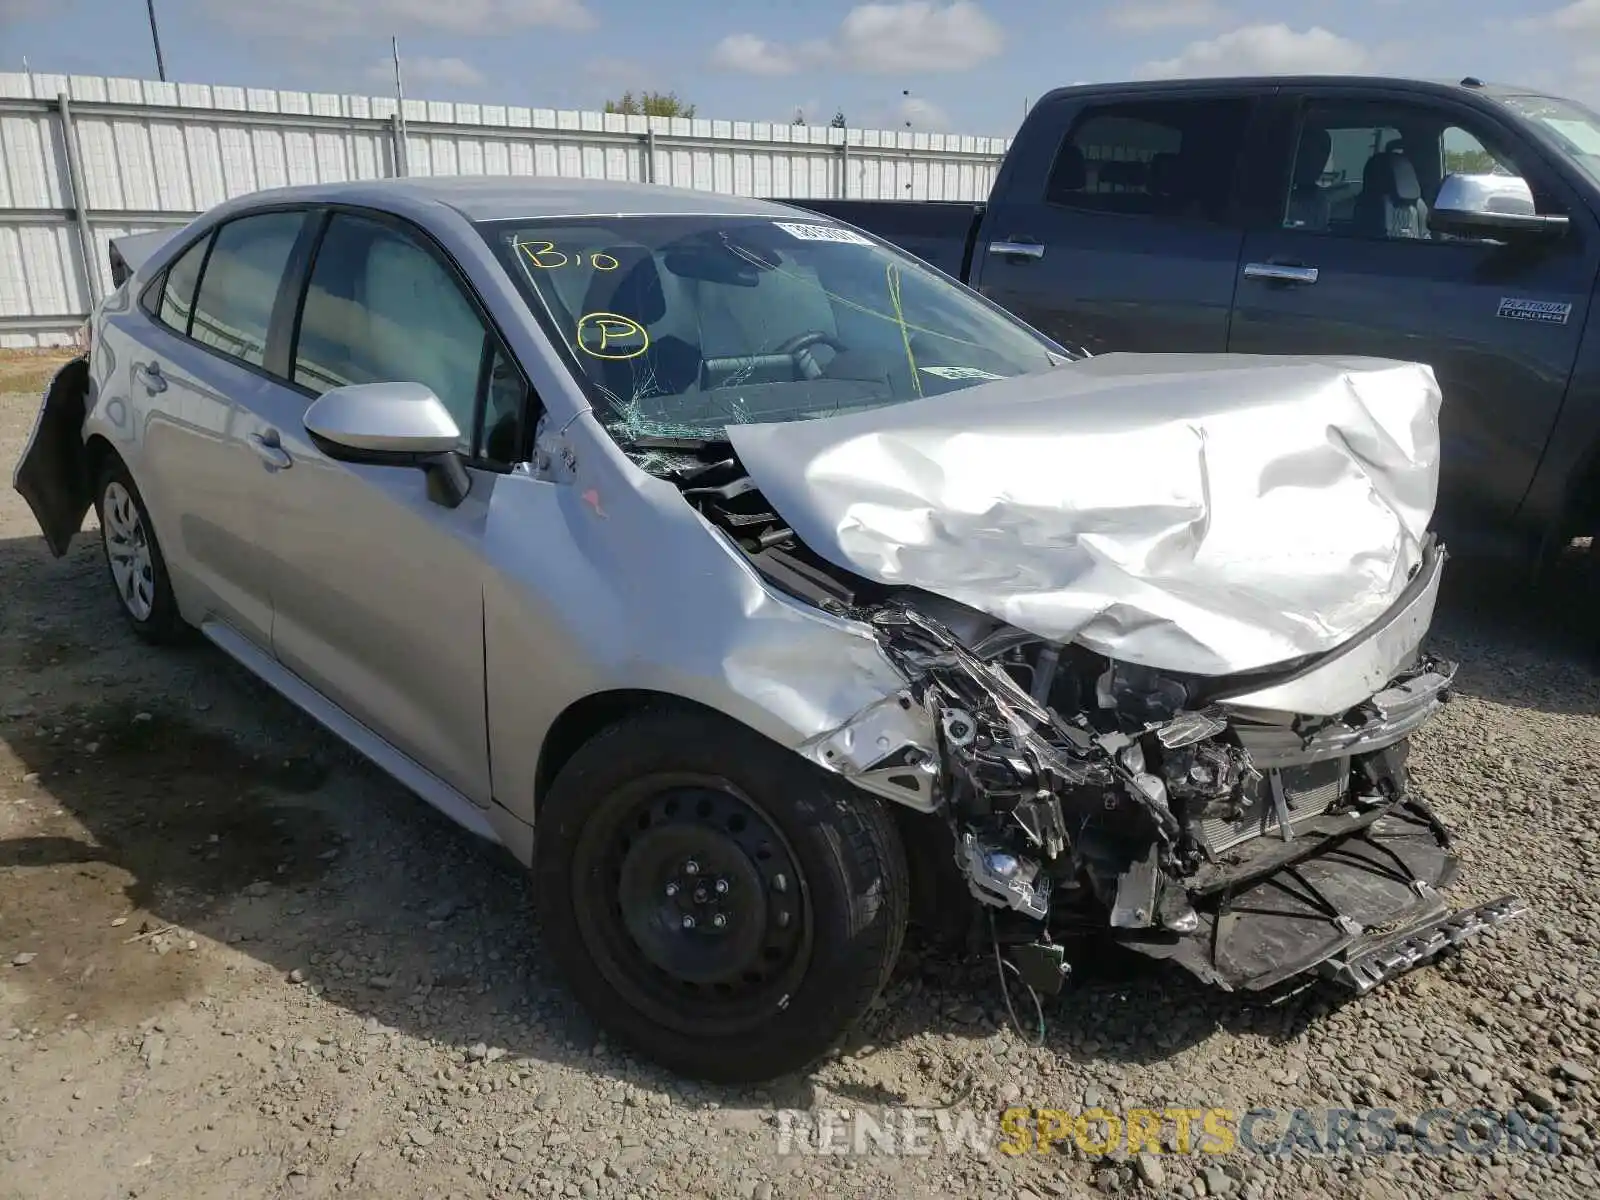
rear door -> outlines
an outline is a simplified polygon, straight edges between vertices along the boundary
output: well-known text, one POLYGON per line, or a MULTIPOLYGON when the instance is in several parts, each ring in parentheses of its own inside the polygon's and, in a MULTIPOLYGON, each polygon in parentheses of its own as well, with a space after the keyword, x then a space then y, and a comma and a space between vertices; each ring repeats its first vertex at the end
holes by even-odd
POLYGON ((260 541, 261 414, 277 386, 266 362, 270 329, 283 280, 307 216, 303 209, 251 213, 224 223, 186 249, 141 295, 141 312, 128 314, 126 349, 127 390, 135 410, 148 413, 137 433, 142 440, 134 475, 151 511, 180 600, 203 618, 218 617, 265 649, 271 644, 270 562, 260 541))
POLYGON ((1587 210, 1508 123, 1475 105, 1412 91, 1344 86, 1284 97, 1276 144, 1261 147, 1260 161, 1276 164, 1262 179, 1259 223, 1247 234, 1228 349, 1248 353, 1377 355, 1431 364, 1442 387, 1441 474, 1436 525, 1459 545, 1506 528, 1530 484, 1566 391, 1600 264, 1600 232, 1587 210), (1528 180, 1540 213, 1566 213, 1574 224, 1563 241, 1538 248, 1514 248, 1485 240, 1444 237, 1428 229, 1426 215, 1445 173, 1514 173, 1528 180), (1518 319, 1534 307, 1556 316, 1540 320, 1518 319))
POLYGON ((1065 99, 1031 119, 1041 133, 1059 131, 1059 141, 1012 150, 1017 163, 999 182, 983 227, 989 242, 978 247, 971 270, 978 290, 1056 340, 1098 353, 1112 351, 1224 351, 1242 238, 1231 204, 1233 184, 1255 101, 1250 91, 1199 89, 1173 95, 1158 92, 1097 100, 1065 99))

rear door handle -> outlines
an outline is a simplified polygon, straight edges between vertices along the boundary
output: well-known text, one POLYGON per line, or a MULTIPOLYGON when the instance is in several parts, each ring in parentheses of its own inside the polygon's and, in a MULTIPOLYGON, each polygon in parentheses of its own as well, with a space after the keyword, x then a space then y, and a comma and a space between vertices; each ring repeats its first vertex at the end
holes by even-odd
POLYGON ((1318 268, 1294 264, 1253 262, 1246 265, 1243 271, 1245 278, 1302 285, 1311 285, 1317 283, 1319 276, 1318 268))
POLYGON ((1037 260, 1043 257, 1046 249, 1044 245, 1034 241, 1000 240, 989 243, 989 254, 1010 257, 1017 257, 1037 260))
POLYGON ((262 432, 253 432, 246 436, 252 449, 265 465, 274 469, 281 470, 290 468, 293 462, 292 457, 281 447, 277 430, 269 430, 262 432))
POLYGON ((159 362, 153 361, 147 364, 143 363, 134 363, 133 368, 134 373, 140 378, 142 385, 148 393, 154 395, 164 392, 169 386, 161 370, 159 362))

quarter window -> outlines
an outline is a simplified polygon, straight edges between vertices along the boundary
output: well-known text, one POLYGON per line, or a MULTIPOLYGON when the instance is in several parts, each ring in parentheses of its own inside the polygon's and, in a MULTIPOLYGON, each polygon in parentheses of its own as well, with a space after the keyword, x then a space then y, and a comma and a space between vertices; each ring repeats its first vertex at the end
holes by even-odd
POLYGON ((271 315, 283 275, 304 220, 303 212, 285 211, 240 218, 223 225, 215 235, 213 249, 205 264, 193 312, 189 336, 225 355, 258 366, 263 364, 271 315))
POLYGON ((481 395, 487 400, 485 454, 499 462, 510 462, 516 451, 527 391, 516 369, 444 263, 406 233, 386 223, 348 214, 334 215, 317 252, 299 323, 293 368, 294 382, 318 394, 334 387, 379 382, 415 382, 431 388, 462 430, 461 451, 471 454, 481 395))
POLYGON ((1074 124, 1060 148, 1046 189, 1049 202, 1101 212, 1222 222, 1226 216, 1250 107, 1248 98, 1216 99, 1119 104, 1088 109, 1074 124))
POLYGON ((207 237, 200 239, 177 259, 167 270, 160 290, 154 315, 163 324, 177 332, 188 335, 194 295, 211 238, 207 237))

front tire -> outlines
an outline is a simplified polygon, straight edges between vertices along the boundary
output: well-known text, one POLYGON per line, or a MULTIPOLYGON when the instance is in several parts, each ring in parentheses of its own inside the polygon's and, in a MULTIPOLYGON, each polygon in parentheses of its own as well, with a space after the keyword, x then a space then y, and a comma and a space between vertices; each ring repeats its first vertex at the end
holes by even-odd
POLYGON ((548 947, 576 995, 609 1033, 677 1073, 726 1084, 765 1082, 813 1064, 852 1029, 884 986, 901 949, 908 913, 908 875, 902 844, 884 804, 724 717, 696 711, 655 708, 626 718, 589 741, 560 771, 541 810, 536 834, 536 891, 548 947))
POLYGON ((187 629, 178 612, 165 563, 148 510, 125 464, 113 454, 103 467, 96 485, 95 502, 108 572, 122 612, 135 634, 148 642, 160 644, 177 641, 187 629))

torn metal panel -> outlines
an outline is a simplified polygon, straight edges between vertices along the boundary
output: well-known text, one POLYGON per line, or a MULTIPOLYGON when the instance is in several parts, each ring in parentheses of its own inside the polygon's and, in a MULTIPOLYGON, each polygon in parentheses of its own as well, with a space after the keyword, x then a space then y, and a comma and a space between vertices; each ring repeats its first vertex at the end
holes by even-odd
POLYGON ((842 726, 805 741, 796 750, 819 765, 842 774, 862 788, 921 812, 933 812, 942 801, 941 777, 934 720, 925 708, 913 702, 909 693, 901 691, 869 706, 842 726))
POLYGON ((1437 488, 1439 389, 1430 367, 1385 360, 1111 354, 910 403, 815 420, 727 426, 726 434, 741 462, 785 523, 819 556, 870 581, 937 592, 1056 643, 1072 641, 1114 660, 1207 677, 1254 670, 1328 652, 1371 627, 1404 592, 1420 562, 1437 488))

